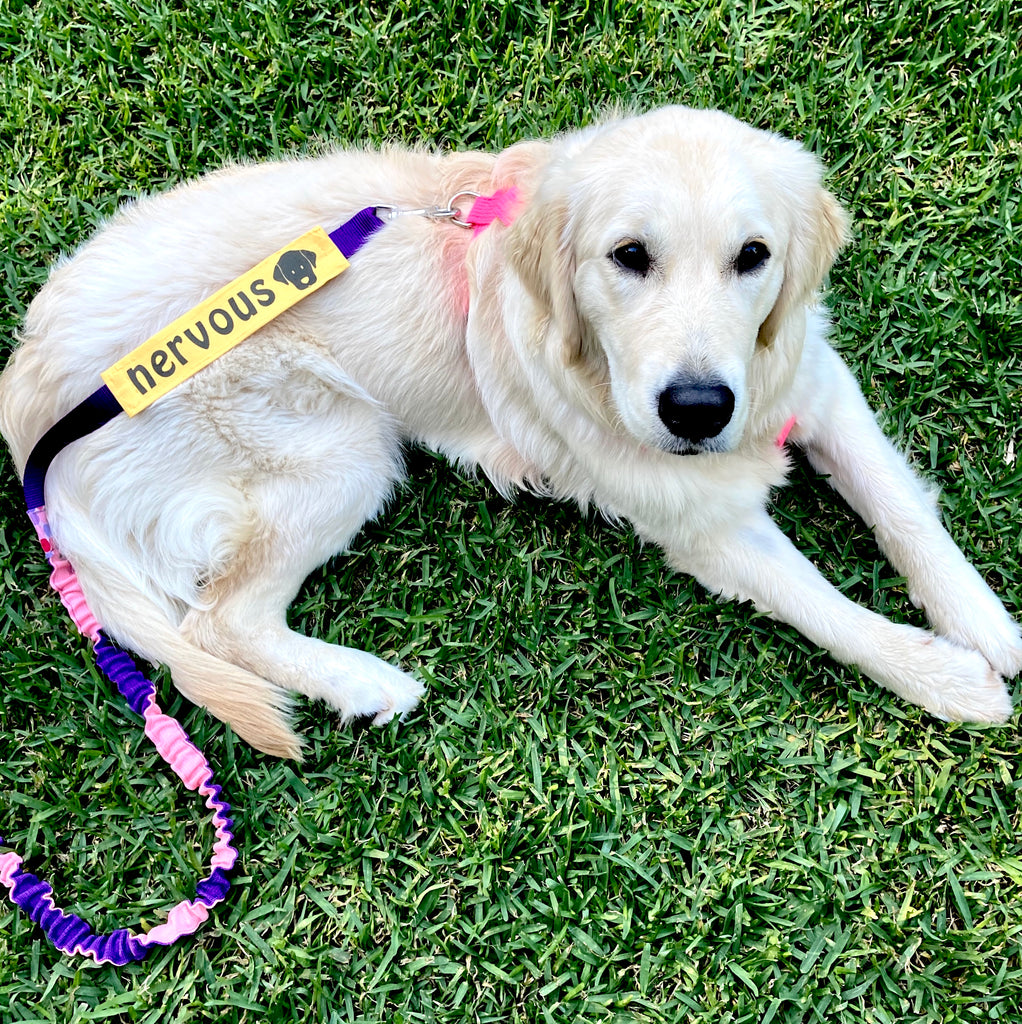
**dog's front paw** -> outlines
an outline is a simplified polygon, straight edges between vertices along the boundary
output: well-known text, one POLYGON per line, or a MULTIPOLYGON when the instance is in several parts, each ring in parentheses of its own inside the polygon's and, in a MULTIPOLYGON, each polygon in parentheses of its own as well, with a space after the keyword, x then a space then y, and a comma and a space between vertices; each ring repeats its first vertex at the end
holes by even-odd
POLYGON ((999 675, 1010 678, 1022 671, 1022 629, 1009 615, 994 593, 984 586, 957 595, 956 607, 938 612, 936 608, 927 607, 926 611, 937 633, 960 647, 968 648, 980 652, 999 675))
POLYGON ((1001 724, 1009 719, 1013 711, 1012 700, 1001 676, 990 665, 987 658, 973 650, 963 648, 939 637, 932 637, 928 654, 935 663, 918 701, 924 708, 943 720, 981 724, 1001 724))

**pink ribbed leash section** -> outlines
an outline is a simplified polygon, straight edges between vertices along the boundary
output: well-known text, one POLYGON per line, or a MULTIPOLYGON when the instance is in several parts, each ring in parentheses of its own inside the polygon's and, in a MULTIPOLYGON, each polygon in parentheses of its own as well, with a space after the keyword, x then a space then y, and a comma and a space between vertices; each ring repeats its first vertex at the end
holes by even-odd
POLYGON ((0 882, 10 890, 11 899, 38 923, 54 946, 65 953, 88 956, 100 963, 121 965, 144 958, 155 946, 168 945, 196 930, 208 917, 209 909, 224 899, 229 888, 228 874, 239 855, 233 845, 233 826, 229 805, 223 801, 209 764, 177 721, 158 708, 154 685, 139 672, 132 658, 109 642, 89 608, 72 568, 55 545, 43 506, 28 512, 52 569, 51 582, 79 630, 94 644, 97 663, 105 675, 114 682, 132 709, 143 717, 145 734, 188 789, 199 792, 212 814, 216 837, 209 875, 196 886, 196 899, 183 901, 169 911, 167 922, 139 935, 122 928, 106 934, 96 934, 82 918, 57 908, 50 885, 22 868, 22 859, 15 851, 0 856, 0 882))

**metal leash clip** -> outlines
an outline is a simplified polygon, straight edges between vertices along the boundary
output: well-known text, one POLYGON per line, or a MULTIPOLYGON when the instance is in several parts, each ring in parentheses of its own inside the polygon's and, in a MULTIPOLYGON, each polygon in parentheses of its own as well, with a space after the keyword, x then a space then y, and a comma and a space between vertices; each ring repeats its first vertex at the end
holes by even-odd
POLYGON ((403 209, 389 204, 378 204, 373 208, 377 216, 386 221, 394 220, 402 216, 421 216, 431 220, 439 221, 448 220, 461 227, 471 227, 472 225, 462 217, 462 210, 456 204, 457 200, 467 197, 474 199, 479 198, 480 194, 474 191, 464 190, 451 197, 446 207, 434 206, 416 209, 403 209))

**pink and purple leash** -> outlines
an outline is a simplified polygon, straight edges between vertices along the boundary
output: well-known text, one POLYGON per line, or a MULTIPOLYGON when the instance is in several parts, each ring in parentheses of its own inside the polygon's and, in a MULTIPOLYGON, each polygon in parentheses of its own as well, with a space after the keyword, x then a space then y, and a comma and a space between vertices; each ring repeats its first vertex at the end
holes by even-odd
MULTIPOLYGON (((145 958, 156 946, 165 946, 195 931, 207 918, 210 910, 225 899, 230 883, 228 876, 237 859, 230 805, 223 800, 209 763, 178 722, 158 707, 154 685, 141 674, 130 655, 116 647, 105 635, 87 603, 73 568, 54 543, 44 504, 44 482, 50 463, 67 445, 97 429, 124 411, 105 384, 53 426, 34 448, 26 466, 23 482, 28 513, 52 569, 50 581, 80 632, 92 642, 98 668, 114 683, 132 710, 143 717, 145 734, 188 789, 199 793, 211 811, 216 837, 208 875, 196 885, 195 899, 182 901, 170 910, 166 922, 141 934, 123 928, 100 934, 78 915, 63 911, 55 904, 52 886, 24 869, 21 856, 13 851, 0 855, 0 883, 6 887, 13 902, 41 927, 49 941, 63 953, 89 956, 99 963, 122 965, 145 958)), ((350 257, 385 223, 368 207, 329 235, 345 257, 350 257)))
MULTIPOLYGON (((52 570, 51 583, 81 633, 92 642, 98 668, 116 686, 132 710, 144 718, 144 732, 188 789, 198 791, 211 811, 216 836, 210 874, 196 885, 196 899, 182 901, 169 911, 167 922, 141 934, 125 928, 97 934, 85 920, 56 906, 51 885, 23 869, 23 858, 13 851, 0 855, 0 883, 8 889, 11 900, 41 927, 49 941, 63 953, 89 956, 99 963, 122 965, 145 958, 156 946, 165 946, 195 931, 207 918, 210 910, 225 899, 230 885, 228 875, 237 860, 230 806, 223 800, 209 763, 176 720, 159 709, 154 686, 138 669, 130 655, 116 647, 102 632, 69 562, 62 556, 54 543, 44 504, 44 482, 50 463, 67 445, 94 431, 124 411, 105 384, 66 415, 43 436, 29 457, 23 480, 27 510, 52 570)), ((509 225, 519 203, 517 191, 508 188, 489 196, 478 196, 462 223, 477 234, 496 219, 509 225)), ((335 245, 349 260, 385 223, 370 206, 329 234, 335 245)))

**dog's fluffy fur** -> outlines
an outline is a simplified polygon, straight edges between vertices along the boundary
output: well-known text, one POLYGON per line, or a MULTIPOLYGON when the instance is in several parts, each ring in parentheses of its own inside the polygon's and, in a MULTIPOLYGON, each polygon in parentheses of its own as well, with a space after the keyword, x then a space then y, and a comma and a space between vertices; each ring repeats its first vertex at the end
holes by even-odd
POLYGON ((45 499, 57 541, 76 569, 90 604, 112 638, 170 668, 177 687, 263 751, 295 756, 300 746, 286 719, 287 690, 326 700, 345 716, 371 715, 380 723, 415 706, 423 689, 416 680, 366 653, 297 635, 286 626, 285 611, 309 571, 346 546, 367 519, 377 514, 402 475, 402 446, 417 442, 484 471, 502 491, 527 486, 622 518, 713 592, 749 600, 906 699, 948 719, 998 722, 1012 711, 1002 678, 1022 668, 1020 631, 941 526, 928 493, 878 429, 851 374, 829 345, 816 293, 846 234, 846 215, 821 183, 819 162, 796 144, 714 112, 669 108, 492 155, 341 151, 321 158, 232 168, 126 207, 54 272, 29 309, 21 345, 0 381, 0 425, 20 470, 43 431, 99 385, 99 373, 167 323, 312 226, 332 228, 363 206, 428 207, 466 189, 486 194, 513 185, 522 197, 521 213, 509 228, 496 224, 476 237, 457 225, 407 215, 391 222, 356 256, 351 269, 135 418, 120 417, 63 451, 49 472, 45 499), (774 440, 791 415, 798 417, 791 438, 872 528, 935 631, 896 624, 847 600, 801 556, 764 511, 769 491, 786 477, 787 456, 774 440), (665 420, 662 396, 680 381, 686 394, 733 394, 733 412, 705 435, 665 420))

